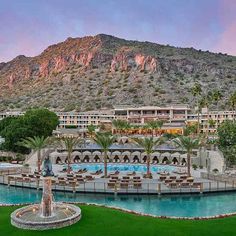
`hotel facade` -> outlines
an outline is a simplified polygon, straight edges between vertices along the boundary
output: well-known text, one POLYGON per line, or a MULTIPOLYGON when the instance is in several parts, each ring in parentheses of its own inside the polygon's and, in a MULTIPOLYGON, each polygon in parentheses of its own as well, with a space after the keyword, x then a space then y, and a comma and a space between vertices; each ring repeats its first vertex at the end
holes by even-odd
MULTIPOLYGON (((192 124, 198 121, 198 113, 192 110, 186 105, 173 105, 171 106, 162 107, 154 106, 143 106, 137 107, 121 106, 117 106, 112 109, 102 109, 97 111, 77 112, 55 112, 59 119, 59 124, 58 129, 71 129, 86 130, 89 125, 93 125, 97 127, 102 125, 107 126, 112 126, 112 120, 117 119, 125 120, 132 124, 143 125, 149 121, 154 120, 161 120, 164 122, 163 129, 169 132, 177 133, 182 132, 183 128, 188 124, 192 124)), ((236 111, 207 111, 207 109, 203 109, 199 115, 199 119, 201 126, 201 132, 206 132, 208 128, 210 133, 214 133, 217 129, 220 123, 226 120, 232 120, 236 119, 236 111)), ((9 111, 0 113, 0 120, 6 117, 11 117, 23 115, 24 113, 20 111, 9 111)))

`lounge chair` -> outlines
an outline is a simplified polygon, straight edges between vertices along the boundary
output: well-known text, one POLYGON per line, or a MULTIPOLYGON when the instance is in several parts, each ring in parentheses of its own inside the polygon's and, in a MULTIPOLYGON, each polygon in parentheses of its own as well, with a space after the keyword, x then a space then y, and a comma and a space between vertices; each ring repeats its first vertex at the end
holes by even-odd
POLYGON ((169 182, 169 187, 172 188, 178 188, 179 186, 179 184, 175 182, 171 182, 170 184, 169 182))
POLYGON ((171 173, 164 171, 162 172, 158 172, 156 173, 162 176, 167 176, 171 173))
POLYGON ((119 178, 119 176, 111 176, 111 179, 115 179, 118 180, 119 178))
POLYGON ((175 181, 178 183, 182 183, 183 181, 183 179, 176 179, 175 181))
POLYGON ((67 180, 70 181, 74 181, 74 177, 67 177, 67 180))
POLYGON ((160 181, 164 181, 167 177, 168 176, 160 176, 159 179, 160 181))
POLYGON ((98 175, 103 173, 104 172, 100 169, 101 170, 98 170, 94 172, 91 173, 91 175, 98 175))
POLYGON ((131 178, 128 176, 123 176, 122 179, 125 180, 129 180, 131 178))
POLYGON ((78 185, 78 182, 76 181, 69 181, 68 184, 69 186, 74 187, 78 185))
POLYGON ((186 182, 182 182, 181 184, 180 182, 180 186, 181 188, 185 188, 188 187, 186 188, 190 187, 190 183, 186 182))
POLYGON ((115 188, 116 182, 108 182, 107 185, 108 188, 115 188))
POLYGON ((25 183, 29 183, 34 181, 30 178, 28 177, 25 177, 24 180, 25 183))
POLYGON ((114 182, 112 183, 116 182, 115 183, 119 180, 117 179, 110 179, 109 182, 114 182))
POLYGON ((143 178, 147 178, 152 179, 153 178, 151 174, 148 176, 146 175, 148 174, 143 174, 143 178))
POLYGON ((69 178, 73 178, 74 177, 73 174, 67 174, 68 179, 69 178))
POLYGON ((202 183, 198 182, 194 182, 193 184, 192 182, 192 187, 195 188, 199 188, 200 190, 202 183))
POLYGON ((187 175, 183 175, 179 177, 182 179, 187 179, 189 177, 187 175))
POLYGON ((86 173, 87 171, 87 169, 85 168, 83 169, 81 169, 76 172, 77 173, 81 174, 82 173, 86 173))
POLYGON ((139 176, 135 176, 134 175, 133 180, 141 180, 141 177, 139 176))
POLYGON ((177 179, 176 178, 176 176, 170 176, 169 178, 173 180, 177 179))
POLYGON ((142 188, 142 183, 140 182, 134 182, 133 184, 133 188, 138 189, 142 188))
POLYGON ((25 180, 21 177, 17 177, 15 178, 16 182, 23 182, 25 180))
POLYGON ((128 189, 128 182, 121 182, 120 184, 120 188, 123 188, 128 189))
POLYGON ((65 180, 65 177, 58 177, 58 180, 65 180))
POLYGON ((118 170, 112 173, 110 173, 111 177, 113 175, 119 175, 120 172, 118 170))
POLYGON ((95 179, 95 178, 90 175, 87 175, 85 176, 86 180, 91 181, 95 179))
POLYGON ((85 183, 85 179, 83 178, 78 178, 76 179, 78 183, 85 183))
POLYGON ((168 184, 174 181, 171 179, 167 179, 163 182, 165 182, 165 184, 168 184))
POLYGON ((67 184, 65 180, 59 180, 58 184, 62 186, 66 186, 67 184))
POLYGON ((78 178, 82 178, 84 176, 76 174, 75 177, 78 178))
POLYGON ((194 179, 190 177, 186 179, 187 182, 192 183, 194 182, 194 179))
POLYGON ((127 173, 127 175, 132 176, 136 175, 136 172, 135 171, 127 173))

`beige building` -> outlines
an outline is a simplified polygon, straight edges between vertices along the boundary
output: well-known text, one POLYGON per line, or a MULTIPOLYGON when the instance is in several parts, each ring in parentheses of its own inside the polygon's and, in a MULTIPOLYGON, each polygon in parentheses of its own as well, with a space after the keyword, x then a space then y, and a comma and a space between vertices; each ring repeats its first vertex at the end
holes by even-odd
MULTIPOLYGON (((61 129, 72 128, 76 128, 82 130, 86 130, 87 127, 92 124, 97 127, 102 125, 107 126, 111 126, 113 119, 122 119, 127 121, 133 124, 138 124, 142 125, 149 121, 154 120, 161 120, 165 121, 164 128, 170 130, 174 132, 177 130, 182 130, 185 124, 192 124, 198 122, 198 114, 194 111, 190 109, 187 105, 173 105, 164 107, 152 106, 142 106, 138 107, 122 106, 117 106, 113 109, 103 109, 95 111, 81 112, 56 112, 59 118, 60 125, 57 127, 61 129)), ((201 131, 204 132, 209 128, 209 132, 214 133, 217 129, 220 123, 221 123, 225 120, 232 120, 236 119, 236 111, 207 111, 207 109, 202 109, 202 111, 199 115, 199 119, 201 124, 201 131)), ((18 111, 9 111, 0 113, 0 120, 6 117, 12 117, 19 116, 24 114, 24 112, 18 111)))
POLYGON ((90 125, 99 126, 103 124, 110 123, 110 125, 112 121, 115 117, 114 116, 114 111, 112 110, 102 109, 98 111, 78 112, 56 112, 57 116, 58 114, 60 125, 59 123, 59 128, 72 128, 85 129, 90 125))
POLYGON ((116 107, 114 108, 114 112, 116 119, 124 119, 130 122, 131 123, 143 124, 151 120, 161 120, 169 122, 184 122, 186 121, 188 116, 188 112, 190 112, 190 108, 186 105, 175 105, 171 106, 163 107, 153 106, 131 107, 116 107))
MULTIPOLYGON (((214 133, 222 122, 226 120, 235 120, 236 118, 236 112, 234 111, 209 111, 208 113, 207 109, 203 109, 201 113, 199 115, 199 119, 201 126, 201 130, 202 132, 206 132, 209 127, 209 133, 214 133)), ((198 114, 194 113, 189 113, 186 122, 189 123, 196 123, 198 120, 198 114)))

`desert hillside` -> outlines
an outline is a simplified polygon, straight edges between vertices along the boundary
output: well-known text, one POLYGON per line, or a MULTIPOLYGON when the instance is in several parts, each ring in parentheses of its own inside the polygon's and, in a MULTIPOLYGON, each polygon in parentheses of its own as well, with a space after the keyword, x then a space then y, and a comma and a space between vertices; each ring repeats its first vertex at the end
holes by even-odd
POLYGON ((13 108, 24 109, 30 106, 42 106, 59 110, 88 110, 116 105, 156 105, 194 103, 190 90, 195 82, 199 82, 205 90, 218 89, 225 95, 220 105, 223 109, 226 100, 232 92, 236 90, 236 57, 197 50, 190 48, 180 48, 147 42, 130 41, 103 34, 79 38, 69 38, 65 41, 49 47, 39 55, 35 57, 26 57, 21 55, 9 62, 0 64, 0 111, 13 108))

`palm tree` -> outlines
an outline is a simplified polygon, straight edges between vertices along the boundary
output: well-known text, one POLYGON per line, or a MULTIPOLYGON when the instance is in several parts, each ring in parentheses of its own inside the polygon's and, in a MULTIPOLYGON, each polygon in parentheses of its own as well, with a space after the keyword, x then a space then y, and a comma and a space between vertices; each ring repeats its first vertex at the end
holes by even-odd
MULTIPOLYGON (((223 96, 221 92, 219 90, 215 89, 214 91, 213 89, 212 96, 212 101, 216 103, 217 113, 217 120, 218 118, 218 104, 220 100, 221 100, 223 96)), ((218 124, 218 119, 217 121, 217 126, 218 124)))
POLYGON ((200 101, 200 103, 199 103, 201 107, 205 107, 207 110, 207 122, 206 126, 207 124, 206 135, 208 139, 209 127, 209 108, 212 101, 212 98, 213 96, 211 91, 209 91, 207 95, 204 95, 200 101))
POLYGON ((95 132, 96 128, 97 127, 92 124, 91 124, 87 126, 87 131, 89 135, 90 138, 92 138, 95 132))
POLYGON ((146 173, 147 178, 149 178, 151 177, 150 166, 150 161, 151 155, 154 151, 155 146, 159 145, 164 142, 163 138, 155 138, 155 139, 152 137, 147 137, 143 138, 133 138, 131 139, 141 147, 145 150, 144 151, 147 155, 147 175, 146 173))
POLYGON ((104 154, 104 177, 107 178, 107 160, 108 156, 107 154, 111 145, 113 144, 115 140, 115 136, 112 135, 112 134, 105 132, 107 133, 103 133, 97 132, 99 133, 96 133, 94 138, 93 139, 96 144, 99 145, 102 150, 102 151, 104 154))
POLYGON ((124 120, 116 119, 118 120, 113 120, 112 122, 113 128, 114 126, 117 131, 126 133, 127 130, 131 128, 131 127, 130 123, 124 120))
POLYGON ((152 120, 154 121, 150 121, 146 124, 145 128, 146 126, 147 128, 152 130, 152 137, 154 136, 156 128, 157 129, 161 129, 161 126, 162 128, 164 122, 160 120, 152 120))
POLYGON ((235 111, 236 107, 236 91, 232 94, 231 95, 229 98, 229 101, 228 102, 232 110, 235 111))
POLYGON ((67 160, 68 167, 67 168, 67 173, 70 174, 71 170, 70 163, 71 165, 71 159, 72 153, 75 147, 80 144, 82 143, 82 139, 80 137, 66 136, 64 137, 60 137, 58 141, 59 146, 60 146, 66 149, 68 153, 67 160))
POLYGON ((191 155, 193 151, 193 149, 199 148, 200 144, 200 140, 197 138, 195 138, 195 139, 188 136, 181 136, 178 138, 173 140, 174 143, 179 147, 180 147, 187 152, 187 171, 189 178, 191 175, 191 155))
POLYGON ((46 137, 33 136, 35 137, 30 137, 26 138, 19 142, 18 143, 19 146, 22 146, 26 148, 30 149, 34 152, 37 152, 37 160, 38 172, 40 172, 41 162, 41 151, 42 149, 47 147, 49 143, 49 137, 45 138, 46 137))
POLYGON ((200 111, 199 100, 200 96, 202 93, 201 85, 199 83, 195 83, 193 87, 191 88, 191 92, 194 97, 196 98, 197 106, 197 113, 198 117, 197 126, 198 124, 197 129, 197 133, 199 136, 200 130, 200 111))

